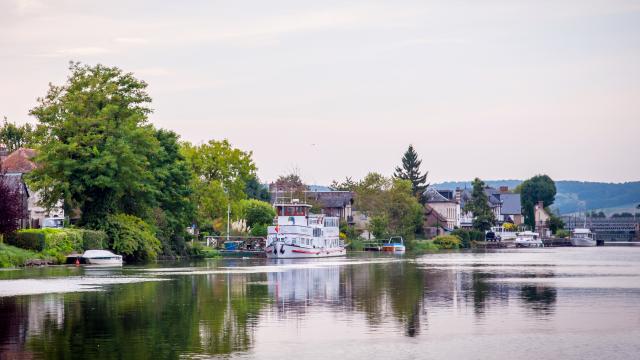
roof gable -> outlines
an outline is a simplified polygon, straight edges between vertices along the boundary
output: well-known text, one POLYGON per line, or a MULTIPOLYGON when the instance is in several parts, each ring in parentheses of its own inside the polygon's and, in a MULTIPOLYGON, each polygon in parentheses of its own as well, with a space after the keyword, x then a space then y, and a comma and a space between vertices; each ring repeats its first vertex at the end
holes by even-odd
POLYGON ((33 149, 23 148, 19 148, 7 156, 2 162, 2 168, 4 172, 11 173, 26 173, 30 172, 35 169, 36 169, 36 165, 31 159, 36 156, 36 151, 33 149))

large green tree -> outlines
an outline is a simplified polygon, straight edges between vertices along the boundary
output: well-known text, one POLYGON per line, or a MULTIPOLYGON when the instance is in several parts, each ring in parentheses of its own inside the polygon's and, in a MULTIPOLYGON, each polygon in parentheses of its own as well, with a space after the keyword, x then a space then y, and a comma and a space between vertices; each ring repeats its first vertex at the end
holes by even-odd
POLYGON ((156 202, 156 179, 150 166, 151 160, 161 148, 147 117, 152 112, 148 104, 152 101, 146 91, 147 84, 115 67, 107 67, 102 65, 90 66, 71 62, 70 69, 71 73, 64 85, 51 85, 45 97, 38 99, 39 104, 30 111, 47 132, 36 160, 40 165, 30 176, 35 188, 42 191, 42 200, 45 206, 52 206, 63 198, 71 207, 80 209, 82 224, 94 226, 104 221, 107 215, 120 212, 148 219, 156 202))
POLYGON ((520 192, 521 196, 522 205, 525 217, 525 223, 532 228, 535 227, 534 207, 539 201, 543 201, 543 206, 546 208, 553 204, 556 193, 556 188, 555 183, 548 175, 537 175, 523 182, 517 189, 520 192))
POLYGON ((193 174, 192 181, 193 193, 192 200, 196 208, 196 223, 200 226, 217 228, 221 230, 217 224, 226 223, 227 206, 230 202, 234 218, 238 218, 241 213, 240 201, 247 197, 245 191, 247 182, 255 177, 256 167, 251 157, 252 153, 235 148, 226 140, 219 141, 212 140, 200 145, 193 145, 189 143, 183 143, 181 151, 185 157, 193 174))
POLYGON ((485 188, 485 183, 477 177, 472 183, 473 188, 472 190, 471 199, 465 204, 464 211, 473 213, 473 227, 478 230, 485 231, 490 229, 496 222, 495 215, 489 206, 488 197, 484 190, 485 188))
POLYGON ((412 185, 412 192, 422 204, 425 200, 424 193, 429 185, 426 181, 428 175, 428 171, 424 174, 422 174, 420 168, 422 161, 418 157, 418 155, 412 145, 410 145, 402 157, 402 167, 396 167, 394 177, 396 178, 410 181, 412 185))

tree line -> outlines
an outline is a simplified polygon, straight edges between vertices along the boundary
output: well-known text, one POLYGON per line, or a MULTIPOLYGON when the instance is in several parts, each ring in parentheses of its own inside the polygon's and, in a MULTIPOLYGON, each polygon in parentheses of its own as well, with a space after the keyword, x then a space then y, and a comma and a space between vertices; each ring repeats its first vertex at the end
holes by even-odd
POLYGON ((234 219, 238 219, 253 208, 266 208, 259 201, 268 200, 268 193, 260 184, 251 152, 236 149, 226 140, 213 140, 197 145, 184 141, 173 131, 157 128, 150 123, 151 102, 146 83, 116 67, 70 63, 68 80, 63 85, 50 85, 47 92, 29 112, 37 121, 36 125, 17 126, 6 121, 0 131, 1 141, 11 150, 25 146, 36 148, 39 152, 34 160, 39 166, 26 176, 30 188, 40 193, 42 205, 50 208, 63 199, 66 214, 76 219, 79 227, 106 231, 109 236, 109 247, 134 258, 153 258, 159 254, 184 254, 186 250, 187 228, 194 226, 213 234, 225 228, 227 207, 229 203, 234 219))

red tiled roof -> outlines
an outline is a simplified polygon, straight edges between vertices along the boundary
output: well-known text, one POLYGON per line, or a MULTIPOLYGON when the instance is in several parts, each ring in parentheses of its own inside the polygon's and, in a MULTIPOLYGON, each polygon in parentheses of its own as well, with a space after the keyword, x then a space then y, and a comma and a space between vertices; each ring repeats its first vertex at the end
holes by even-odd
POLYGON ((27 173, 35 169, 37 165, 30 160, 36 156, 36 150, 27 148, 20 148, 15 151, 2 160, 2 170, 8 173, 27 173))

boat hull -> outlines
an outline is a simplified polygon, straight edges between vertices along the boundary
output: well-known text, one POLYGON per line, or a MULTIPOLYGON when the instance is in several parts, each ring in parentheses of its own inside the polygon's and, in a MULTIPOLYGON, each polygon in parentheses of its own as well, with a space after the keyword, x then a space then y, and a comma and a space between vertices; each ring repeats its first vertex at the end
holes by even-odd
POLYGON ((573 246, 578 247, 595 247, 597 243, 596 240, 592 239, 576 238, 571 238, 570 240, 573 246))
POLYGON ((85 258, 85 262, 88 264, 92 265, 109 266, 122 266, 123 264, 122 258, 106 259, 85 258))
POLYGON ((401 245, 383 245, 382 250, 382 251, 389 252, 405 252, 406 249, 405 246, 401 245))
POLYGON ((535 248, 544 247, 544 245, 541 240, 536 242, 532 241, 520 241, 516 240, 515 243, 516 247, 520 247, 535 248))
POLYGON ((280 243, 276 243, 268 246, 265 250, 266 258, 275 259, 284 259, 307 258, 320 258, 329 257, 346 256, 346 249, 342 247, 332 248, 309 248, 289 245, 280 243))

